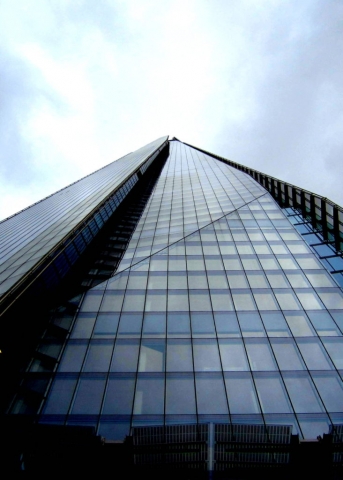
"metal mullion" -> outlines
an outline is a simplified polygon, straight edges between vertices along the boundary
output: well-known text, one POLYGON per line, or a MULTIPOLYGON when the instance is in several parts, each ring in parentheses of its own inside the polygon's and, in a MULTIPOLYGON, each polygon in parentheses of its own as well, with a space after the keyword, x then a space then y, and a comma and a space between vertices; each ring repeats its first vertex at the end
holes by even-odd
MULTIPOLYGON (((193 335, 191 318, 190 303, 190 292, 188 278, 187 254, 186 249, 186 245, 185 245, 186 273, 187 288, 188 300, 188 304, 189 306, 188 311, 190 331, 190 342, 192 359, 193 373, 194 394, 195 396, 195 412, 197 424, 197 428, 200 425, 199 422, 198 401, 196 381, 196 377, 194 357, 193 340, 193 335)), ((189 172, 189 164, 187 155, 185 155, 186 160, 188 169, 189 172)), ((191 188, 193 200, 194 203, 193 186, 191 183, 191 188)), ((180 147, 181 149, 181 144, 180 147)))
MULTIPOLYGON (((75 388, 69 406, 69 408, 65 416, 65 425, 66 425, 75 401, 75 397, 77 393, 80 382, 83 367, 84 367, 89 350, 91 339, 90 335, 83 360, 80 369, 78 373, 78 378, 76 382, 75 388)), ((105 291, 107 290, 103 289, 102 297, 93 327, 92 334, 94 330, 96 321, 102 305, 104 299, 105 291)), ((78 313, 81 305, 87 293, 87 292, 82 295, 82 297, 80 300, 77 312, 78 313)), ((69 342, 67 341, 64 347, 63 352, 60 358, 61 359, 65 349, 69 342)), ((70 331, 74 328, 75 322, 77 317, 75 316, 73 325, 70 331)), ((96 429, 98 428, 99 418, 98 418, 96 429)), ((106 383, 105 382, 104 391, 105 392, 106 383)), ((96 415, 99 417, 100 412, 96 415)), ((101 412, 101 405, 100 410, 101 412)), ((70 333, 69 336, 70 338, 70 333)))
MULTIPOLYGON (((96 433, 98 433, 99 428, 105 399, 107 392, 113 357, 118 338, 118 333, 121 317, 122 310, 127 289, 129 278, 130 273, 128 271, 128 274, 123 301, 120 313, 115 336, 113 340, 113 344, 112 351, 110 358, 104 389, 102 400, 100 406, 98 423, 96 429, 96 433)), ((92 339, 101 307, 100 305, 94 324, 92 332, 90 339, 92 339)), ((106 286, 104 290, 104 295, 107 290, 107 288, 109 281, 106 281, 106 286)), ((138 364, 138 358, 137 360, 137 366, 138 364)), ((124 372, 119 372, 122 373, 124 372)))

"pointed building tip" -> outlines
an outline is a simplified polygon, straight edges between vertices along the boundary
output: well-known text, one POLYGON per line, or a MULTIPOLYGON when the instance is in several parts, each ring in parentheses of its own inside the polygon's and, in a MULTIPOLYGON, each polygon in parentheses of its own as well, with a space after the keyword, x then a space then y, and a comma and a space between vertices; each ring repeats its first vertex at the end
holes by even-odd
POLYGON ((177 141, 181 142, 178 138, 174 136, 174 137, 169 140, 171 141, 177 141))

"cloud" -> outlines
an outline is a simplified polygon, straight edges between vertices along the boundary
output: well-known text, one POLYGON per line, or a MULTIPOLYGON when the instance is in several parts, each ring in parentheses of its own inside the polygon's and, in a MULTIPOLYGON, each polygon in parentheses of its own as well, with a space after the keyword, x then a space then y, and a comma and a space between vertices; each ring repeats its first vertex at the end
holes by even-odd
POLYGON ((6 0, 0 4, 0 37, 3 48, 0 64, 1 109, 0 138, 0 181, 7 200, 0 210, 0 214, 5 215, 54 191, 160 136, 168 134, 321 194, 343 204, 340 182, 340 166, 342 119, 342 34, 339 22, 343 6, 337 1, 322 2, 313 0, 278 2, 271 0, 259 3, 248 0, 180 1, 75 1, 61 0, 48 2, 37 0, 29 5, 23 0, 14 3, 6 0), (16 200, 10 201, 11 190, 16 200))

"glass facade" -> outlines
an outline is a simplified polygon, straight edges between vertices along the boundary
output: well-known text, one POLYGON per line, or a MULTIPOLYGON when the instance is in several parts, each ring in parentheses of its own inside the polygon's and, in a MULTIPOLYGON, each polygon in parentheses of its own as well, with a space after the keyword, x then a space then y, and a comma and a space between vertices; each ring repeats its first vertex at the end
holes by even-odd
POLYGON ((22 283, 26 275, 32 276, 34 269, 40 276, 44 270, 46 288, 57 283, 56 279, 64 276, 90 243, 141 177, 167 140, 167 137, 163 137, 85 177, 0 223, 0 304, 18 283, 22 283), (46 269, 54 261, 52 268, 46 269))
MULTIPOLYGON (((303 438, 314 438, 328 432, 331 425, 343 423, 343 292, 319 257, 318 251, 307 243, 295 224, 307 223, 291 221, 296 212, 281 208, 269 192, 248 174, 176 140, 170 142, 170 154, 129 242, 125 253, 114 276, 84 293, 75 308, 70 329, 62 352, 58 354, 53 376, 44 387, 45 393, 38 410, 40 423, 95 426, 99 434, 110 439, 123 439, 132 427, 160 425, 219 423, 270 425, 288 425, 303 438)), ((28 368, 26 381, 44 378, 44 371, 32 363, 28 368)), ((63 313, 59 312, 58 321, 63 322, 63 313)), ((15 402, 11 412, 17 413, 15 402)), ((54 349, 52 341, 46 348, 54 349)))

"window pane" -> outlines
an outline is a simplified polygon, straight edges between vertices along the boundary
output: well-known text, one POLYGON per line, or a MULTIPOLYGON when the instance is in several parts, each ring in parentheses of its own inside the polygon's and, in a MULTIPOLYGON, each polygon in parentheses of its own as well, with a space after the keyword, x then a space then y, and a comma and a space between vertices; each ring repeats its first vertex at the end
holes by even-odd
POLYGON ((87 315, 89 314, 79 314, 75 323, 71 334, 71 338, 83 338, 85 339, 90 338, 91 334, 92 334, 93 328, 95 321, 95 315, 93 314, 87 315))
POLYGON ((287 337, 291 336, 291 334, 287 324, 283 315, 281 312, 262 312, 261 315, 265 328, 269 337, 287 337))
POLYGON ((114 291, 108 290, 110 291, 105 292, 103 301, 101 305, 100 311, 116 312, 120 312, 122 307, 124 292, 119 290, 118 291, 114 291))
POLYGON ((210 371, 221 370, 218 349, 216 340, 194 340, 193 344, 194 360, 195 371, 210 371))
POLYGON ((341 412, 343 403, 343 388, 342 381, 335 372, 329 373, 329 372, 324 374, 316 373, 313 374, 313 378, 314 382, 318 389, 322 399, 326 407, 329 412, 341 412))
POLYGON ((91 344, 89 348, 85 364, 83 370, 89 372, 107 372, 108 370, 112 352, 113 348, 113 343, 100 342, 95 344, 91 344))
POLYGON ((317 338, 298 338, 297 341, 298 346, 305 361, 309 370, 331 370, 333 367, 326 352, 325 351, 319 339, 317 338))
POLYGON ((264 328, 260 317, 257 312, 238 312, 238 318, 242 333, 243 337, 262 337, 266 336, 264 328))
POLYGON ((121 377, 119 378, 113 378, 109 379, 102 413, 105 414, 115 414, 130 415, 132 411, 132 406, 135 382, 135 377, 121 377))
POLYGON ((213 289, 210 291, 213 311, 217 312, 224 311, 229 311, 234 310, 232 299, 232 298, 228 289, 226 290, 213 290, 213 289))
POLYGON ((165 344, 164 340, 142 340, 139 361, 138 371, 143 372, 159 372, 164 371, 165 359, 165 344))
POLYGON ((156 415, 164 413, 164 379, 153 377, 145 376, 138 378, 137 382, 134 405, 134 414, 151 414, 156 415))
POLYGON ((242 339, 219 339, 219 346, 221 358, 224 371, 248 371, 249 367, 242 339))
POLYGON ((137 369, 137 364, 139 348, 139 340, 123 340, 119 339, 116 343, 113 355, 111 367, 110 371, 117 372, 135 372, 137 369))
POLYGON ((97 378, 89 378, 85 379, 81 379, 79 384, 74 402, 71 413, 74 414, 98 414, 100 410, 103 393, 105 385, 105 379, 97 378))
POLYGON ((217 335, 220 337, 236 337, 241 335, 236 315, 234 312, 221 313, 215 312, 214 315, 216 327, 217 335))
POLYGON ((258 339, 246 338, 245 343, 248 357, 250 362, 251 368, 254 371, 277 370, 277 368, 269 343, 267 339, 258 339))
POLYGON ((94 330, 93 336, 100 338, 112 338, 116 335, 119 319, 119 314, 112 313, 110 314, 99 314, 97 318, 94 330))
POLYGON ((299 373, 284 373, 283 375, 286 386, 294 408, 297 413, 307 413, 322 412, 324 409, 313 384, 307 372, 299 373))
POLYGON ((81 370, 81 366, 83 362, 84 358, 86 352, 87 344, 83 343, 84 344, 76 344, 69 342, 65 349, 59 366, 58 371, 63 372, 78 372, 81 370))
POLYGON ((215 334, 215 329, 214 324, 213 317, 212 313, 206 313, 199 312, 195 313, 191 313, 191 323, 192 333, 193 337, 209 337, 209 336, 213 337, 215 334))
POLYGON ((268 375, 254 374, 255 382, 263 413, 291 413, 292 411, 286 392, 279 374, 273 373, 269 373, 268 375))
POLYGON ((190 299, 190 307, 191 311, 212 311, 211 306, 210 299, 208 291, 202 290, 191 290, 189 295, 190 299))
POLYGON ((286 312, 285 316, 289 326, 292 332, 295 337, 300 336, 314 336, 314 331, 307 318, 304 313, 292 313, 286 312))
POLYGON ((167 347, 167 371, 172 372, 182 372, 193 371, 193 364, 192 355, 191 344, 189 340, 178 340, 168 340, 167 347))
POLYGON ((164 313, 146 313, 144 317, 143 326, 143 336, 164 336, 166 329, 166 317, 164 313))
POLYGON ((67 414, 69 407, 74 391, 76 383, 76 378, 56 378, 45 403, 44 410, 43 414, 67 414))
POLYGON ((188 298, 188 292, 185 290, 169 290, 168 293, 168 311, 188 311, 189 309, 188 298))
POLYGON ((230 414, 253 414, 260 413, 260 411, 255 389, 250 373, 225 373, 225 381, 229 404, 230 414))
POLYGON ((142 314, 127 314, 123 313, 121 316, 118 331, 118 336, 128 336, 126 337, 140 336, 141 332, 142 324, 142 314))
POLYGON ((232 294, 236 310, 238 311, 251 310, 256 310, 256 307, 252 296, 251 293, 235 292, 234 290, 233 294, 232 294))
POLYGON ((225 391, 222 376, 201 374, 196 376, 196 388, 197 398, 198 414, 227 414, 228 410, 225 391))
POLYGON ((271 340, 272 347, 280 370, 303 370, 306 368, 296 345, 293 339, 286 338, 284 339, 279 338, 277 339, 275 338, 271 340))
POLYGON ((327 311, 321 311, 319 312, 307 312, 308 315, 313 325, 317 332, 321 336, 336 336, 341 335, 340 331, 335 323, 327 311))
POLYGON ((183 376, 174 376, 172 377, 168 376, 166 386, 166 414, 196 414, 195 398, 194 381, 193 377, 183 376))
POLYGON ((172 336, 175 337, 179 336, 181 337, 190 336, 190 319, 188 313, 183 312, 178 314, 168 313, 167 320, 167 326, 168 336, 172 336))

